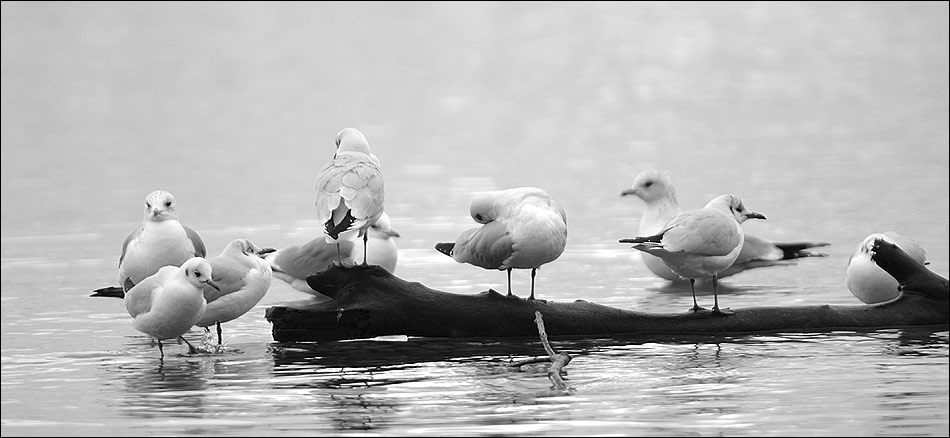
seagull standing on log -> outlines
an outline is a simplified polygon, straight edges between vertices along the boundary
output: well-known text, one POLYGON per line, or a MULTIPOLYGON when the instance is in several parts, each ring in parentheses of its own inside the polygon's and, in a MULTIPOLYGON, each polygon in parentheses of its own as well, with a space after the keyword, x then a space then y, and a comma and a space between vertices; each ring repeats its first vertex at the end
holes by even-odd
POLYGON ((707 310, 698 305, 695 294, 695 280, 700 279, 711 278, 715 299, 713 313, 720 314, 731 314, 735 312, 720 309, 718 302, 717 279, 718 274, 731 266, 738 256, 743 246, 744 233, 741 224, 750 218, 765 219, 762 214, 748 211, 739 197, 727 194, 714 198, 702 209, 681 212, 674 216, 658 234, 627 239, 621 239, 620 243, 635 243, 634 248, 660 258, 676 274, 682 278, 689 280, 694 302, 693 311, 707 310))
POLYGON ((364 250, 363 264, 366 264, 366 231, 383 214, 384 194, 384 184, 379 160, 370 150, 368 143, 363 133, 354 128, 345 128, 338 133, 335 141, 337 149, 332 160, 321 168, 316 181, 316 197, 315 201, 318 221, 323 225, 327 243, 337 243, 338 261, 342 264, 343 257, 339 245, 340 241, 353 241, 362 237, 364 250))
MULTIPOLYGON (((648 169, 637 175, 631 188, 622 191, 621 196, 635 195, 647 204, 640 219, 638 232, 642 237, 659 233, 669 220, 682 210, 678 202, 675 190, 670 176, 662 170, 648 169)), ((744 240, 741 251, 733 264, 717 275, 719 279, 739 273, 749 269, 787 264, 792 260, 805 257, 824 257, 824 253, 809 251, 810 248, 826 246, 830 243, 814 241, 788 242, 775 242, 768 239, 744 233, 744 240)), ((682 280, 662 260, 645 252, 641 254, 644 265, 655 275, 666 280, 673 281, 682 280)))
POLYGON ((531 290, 529 299, 535 300, 534 283, 537 269, 542 265, 557 259, 565 249, 567 238, 566 212, 546 191, 533 187, 521 187, 485 193, 475 198, 470 207, 471 217, 482 226, 463 231, 454 242, 439 242, 434 248, 461 263, 467 263, 487 269, 506 270, 508 275, 508 296, 511 296, 511 269, 531 269, 531 290))

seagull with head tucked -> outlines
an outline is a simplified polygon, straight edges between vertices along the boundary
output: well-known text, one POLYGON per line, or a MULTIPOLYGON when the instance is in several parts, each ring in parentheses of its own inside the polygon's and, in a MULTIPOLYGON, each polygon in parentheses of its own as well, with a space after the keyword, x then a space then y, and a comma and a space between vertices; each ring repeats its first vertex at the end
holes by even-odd
POLYGON ((379 160, 370 150, 368 143, 363 133, 354 128, 345 128, 336 135, 336 151, 333 158, 321 168, 316 181, 316 204, 318 221, 323 225, 327 243, 338 244, 338 260, 342 263, 342 250, 339 246, 340 241, 353 241, 359 238, 363 238, 364 254, 367 240, 366 231, 382 215, 384 200, 384 184, 379 160))
POLYGON ((741 224, 748 219, 766 219, 762 214, 748 211, 739 197, 727 194, 714 198, 703 209, 680 212, 667 222, 659 233, 652 235, 620 240, 621 243, 634 243, 634 248, 660 258, 680 278, 689 280, 694 302, 693 311, 705 310, 696 302, 694 282, 698 279, 711 278, 715 301, 713 312, 719 314, 730 314, 735 312, 720 309, 718 303, 717 278, 719 273, 727 269, 736 259, 741 251, 744 234, 741 224))
POLYGON ((107 296, 122 297, 129 287, 156 273, 163 266, 179 266, 185 261, 193 257, 204 257, 206 253, 205 245, 197 232, 179 221, 175 197, 169 192, 157 189, 146 196, 144 208, 144 219, 140 228, 128 235, 123 243, 118 265, 118 287, 114 286, 98 289, 90 296, 107 296))
POLYGON ((155 273, 132 286, 125 294, 124 300, 127 311, 133 319, 133 325, 135 329, 157 339, 161 357, 165 357, 161 340, 178 339, 185 341, 192 352, 197 351, 183 336, 200 318, 205 311, 206 303, 203 290, 205 286, 217 288, 216 284, 212 279, 212 265, 202 257, 194 257, 184 262, 181 266, 164 266, 155 273))
POLYGON ((915 241, 892 231, 882 233, 873 233, 869 235, 859 244, 854 253, 849 259, 846 275, 846 283, 848 288, 856 298, 867 304, 873 304, 889 301, 897 298, 900 294, 899 284, 897 280, 880 267, 872 260, 871 253, 876 239, 881 239, 896 245, 913 259, 924 265, 928 264, 925 250, 915 241))
POLYGON ((235 239, 230 242, 218 256, 207 259, 212 267, 214 286, 209 284, 202 288, 207 305, 202 315, 195 325, 205 328, 206 333, 212 325, 216 325, 218 345, 222 344, 222 335, 221 324, 236 319, 251 310, 264 296, 270 287, 272 279, 271 265, 258 255, 263 250, 247 239, 235 239))
POLYGON ((275 250, 264 249, 264 258, 270 265, 275 277, 286 282, 296 289, 309 294, 316 293, 307 283, 307 277, 328 268, 336 260, 341 260, 343 264, 357 264, 358 260, 365 259, 368 264, 379 265, 391 273, 395 273, 398 256, 398 252, 395 238, 400 237, 399 233, 392 229, 391 219, 387 213, 383 212, 378 219, 366 230, 367 243, 365 248, 353 241, 339 241, 339 250, 336 244, 327 242, 324 237, 318 237, 304 244, 285 247, 275 250), (340 253, 343 259, 338 259, 340 253))
POLYGON ((531 269, 531 290, 529 299, 535 299, 534 287, 536 272, 541 266, 558 258, 565 249, 567 238, 566 212, 546 191, 533 187, 520 187, 485 193, 476 197, 470 205, 470 215, 480 226, 463 231, 454 242, 440 242, 434 248, 461 263, 467 263, 487 269, 506 270, 508 275, 508 296, 512 296, 511 289, 511 269, 531 269))
MULTIPOLYGON (((649 169, 640 173, 636 178, 631 188, 622 191, 621 196, 635 195, 647 204, 640 220, 638 234, 642 236, 652 235, 660 232, 669 220, 681 211, 672 181, 666 172, 655 169, 649 169)), ((753 235, 745 234, 741 251, 733 264, 716 276, 721 279, 749 269, 787 264, 789 260, 805 257, 821 257, 827 254, 809 251, 808 248, 826 246, 830 243, 809 241, 797 242, 776 242, 753 235)), ((680 277, 671 271, 667 265, 660 259, 647 253, 641 253, 642 261, 655 276, 671 281, 681 281, 680 277)))

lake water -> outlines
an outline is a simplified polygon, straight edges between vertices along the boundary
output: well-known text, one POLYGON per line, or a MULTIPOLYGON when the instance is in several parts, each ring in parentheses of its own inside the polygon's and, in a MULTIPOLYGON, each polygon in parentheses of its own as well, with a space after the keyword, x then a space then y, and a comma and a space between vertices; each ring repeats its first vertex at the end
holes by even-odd
MULTIPOLYGON (((553 390, 542 365, 510 370, 507 361, 545 354, 537 340, 496 341, 396 338, 330 343, 275 344, 264 309, 303 296, 277 281, 257 308, 223 327, 227 353, 189 356, 184 346, 168 344, 164 361, 116 300, 87 297, 92 289, 113 284, 121 242, 140 222, 143 196, 159 187, 176 195, 182 221, 199 231, 213 255, 236 237, 274 248, 303 242, 319 234, 312 200, 316 172, 332 155, 334 134, 347 125, 362 129, 385 170, 387 210, 401 236, 397 277, 461 295, 505 288, 505 274, 454 262, 432 248, 472 225, 467 205, 477 191, 528 185, 545 188, 566 208, 570 230, 567 251, 537 274, 538 298, 559 301, 581 299, 625 309, 665 313, 689 309, 689 291, 653 278, 621 238, 635 235, 643 203, 620 195, 645 168, 669 171, 685 208, 697 208, 721 193, 739 193, 749 208, 770 218, 745 224, 745 231, 778 240, 826 240, 828 257, 746 272, 722 281, 722 306, 859 304, 843 283, 848 257, 867 233, 893 230, 921 242, 935 272, 948 276, 948 142, 948 3, 344 3, 220 4, 2 2, 2 435, 244 435, 377 435, 948 436, 950 334, 945 327, 707 337, 646 337, 552 340, 554 348, 571 353, 567 391, 553 390)), ((513 273, 514 293, 527 295, 528 273, 513 273)), ((700 304, 711 306, 712 293, 699 289, 700 304)))

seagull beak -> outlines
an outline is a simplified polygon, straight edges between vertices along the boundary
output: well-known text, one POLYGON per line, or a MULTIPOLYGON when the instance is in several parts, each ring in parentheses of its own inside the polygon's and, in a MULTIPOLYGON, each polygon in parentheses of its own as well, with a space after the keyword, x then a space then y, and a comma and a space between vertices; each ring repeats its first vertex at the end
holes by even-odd
POLYGON ((759 213, 751 212, 747 213, 746 214, 746 218, 749 219, 759 219, 766 220, 765 216, 759 213))
POLYGON ((203 282, 203 283, 215 289, 216 290, 220 291, 220 288, 213 280, 209 279, 204 281, 203 282))
POLYGON ((637 193, 636 189, 634 189, 630 188, 632 189, 627 189, 621 192, 621 196, 636 195, 637 193))

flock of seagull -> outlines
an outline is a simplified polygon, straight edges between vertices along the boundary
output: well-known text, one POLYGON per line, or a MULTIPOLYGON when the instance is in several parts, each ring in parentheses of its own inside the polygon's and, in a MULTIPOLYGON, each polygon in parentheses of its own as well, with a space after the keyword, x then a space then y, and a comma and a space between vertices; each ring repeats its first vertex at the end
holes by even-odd
MULTIPOLYGON (((118 266, 118 285, 96 289, 91 296, 122 297, 135 329, 156 339, 163 359, 162 340, 179 340, 188 344, 191 354, 199 351, 182 336, 194 326, 217 329, 217 344, 222 345, 221 324, 239 318, 264 298, 274 276, 301 291, 316 294, 306 283, 306 277, 335 265, 375 264, 394 274, 398 255, 391 219, 384 210, 384 184, 380 161, 370 150, 366 137, 356 128, 345 128, 336 135, 336 154, 321 168, 315 183, 317 218, 325 233, 304 244, 277 249, 259 247, 247 239, 233 239, 218 256, 207 258, 206 248, 197 232, 180 222, 174 195, 161 189, 146 195, 143 224, 124 240, 118 266)), ((764 215, 748 210, 739 197, 728 193, 714 198, 701 209, 681 210, 670 177, 661 170, 647 170, 637 176, 632 187, 622 192, 621 196, 635 195, 646 203, 637 236, 618 240, 640 251, 645 266, 660 279, 689 282, 693 296, 692 312, 708 312, 696 301, 695 282, 710 281, 714 294, 712 313, 725 316, 735 312, 719 307, 717 280, 752 268, 787 264, 796 258, 826 256, 810 249, 830 244, 825 242, 777 242, 743 233, 742 223, 749 219, 765 219, 764 215)), ((512 269, 530 269, 531 285, 529 300, 535 300, 535 278, 538 268, 559 258, 567 244, 567 212, 546 191, 535 187, 518 187, 479 194, 471 202, 470 215, 478 226, 462 231, 453 242, 437 242, 435 249, 457 261, 492 270, 506 270, 510 297, 512 269)), ((862 302, 871 304, 894 300, 900 293, 897 282, 871 260, 870 250, 876 237, 896 244, 922 264, 927 264, 925 251, 913 241, 893 232, 869 234, 850 258, 846 278, 848 289, 862 302)))

